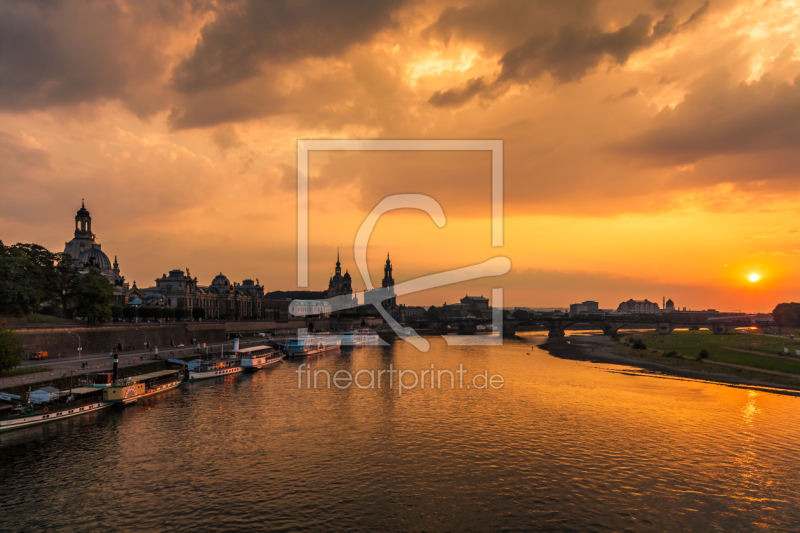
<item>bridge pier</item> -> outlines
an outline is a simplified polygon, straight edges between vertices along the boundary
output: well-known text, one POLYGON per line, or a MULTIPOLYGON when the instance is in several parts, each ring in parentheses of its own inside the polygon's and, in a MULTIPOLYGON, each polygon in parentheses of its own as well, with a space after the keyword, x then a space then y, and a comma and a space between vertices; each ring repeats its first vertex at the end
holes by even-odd
POLYGON ((548 337, 552 338, 565 337, 565 330, 563 326, 562 326, 560 322, 551 322, 549 325, 549 330, 548 337))
POLYGON ((517 322, 511 322, 504 320, 503 323, 503 328, 502 335, 507 338, 516 336, 516 330, 517 322))
POLYGON ((660 335, 668 335, 672 333, 672 332, 675 328, 676 327, 669 323, 661 323, 657 324, 657 330, 660 335))
POLYGON ((603 331, 605 335, 607 335, 611 336, 615 335, 620 328, 621 327, 617 325, 612 323, 604 323, 603 326, 603 331))
POLYGON ((729 334, 731 330, 735 329, 735 325, 731 324, 723 323, 715 323, 711 328, 714 335, 722 335, 729 334))

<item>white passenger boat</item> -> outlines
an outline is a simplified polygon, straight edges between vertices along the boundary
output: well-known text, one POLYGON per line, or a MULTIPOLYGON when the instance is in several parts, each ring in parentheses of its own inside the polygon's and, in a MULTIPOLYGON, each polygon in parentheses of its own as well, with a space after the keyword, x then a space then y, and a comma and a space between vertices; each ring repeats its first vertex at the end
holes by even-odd
MULTIPOLYGON (((8 416, 0 419, 0 431, 10 430, 72 417, 106 408, 116 404, 126 405, 147 397, 174 389, 182 383, 185 375, 183 369, 165 370, 118 379, 118 360, 115 353, 112 373, 102 373, 90 375, 86 380, 82 380, 84 385, 79 387, 61 391, 52 387, 47 387, 28 393, 27 403, 20 403, 12 409, 8 416)), ((19 396, 6 395, 10 399, 20 400, 19 396)))
POLYGON ((60 392, 66 397, 64 401, 57 400, 36 404, 31 402, 17 406, 12 409, 8 417, 0 419, 0 432, 54 421, 76 416, 103 409, 112 406, 110 402, 103 401, 103 389, 94 387, 82 387, 60 392))
POLYGON ((333 336, 325 334, 316 334, 287 339, 287 342, 280 344, 288 357, 303 357, 317 354, 337 349, 341 346, 342 342, 340 336, 333 336))
POLYGON ((103 398, 104 402, 127 405, 144 398, 176 388, 184 381, 185 375, 183 368, 179 369, 169 369, 120 379, 103 389, 103 398))
POLYGON ((363 328, 354 330, 353 331, 340 334, 341 342, 341 346, 354 346, 375 345, 379 344, 380 339, 376 332, 363 328))
POLYGON ((217 377, 240 373, 243 371, 240 358, 236 357, 230 357, 226 358, 218 358, 207 360, 194 360, 189 362, 187 366, 189 373, 189 381, 192 381, 217 377))
POLYGON ((253 372, 268 365, 279 362, 286 356, 270 346, 262 345, 239 349, 238 354, 241 360, 241 366, 245 372, 253 372))

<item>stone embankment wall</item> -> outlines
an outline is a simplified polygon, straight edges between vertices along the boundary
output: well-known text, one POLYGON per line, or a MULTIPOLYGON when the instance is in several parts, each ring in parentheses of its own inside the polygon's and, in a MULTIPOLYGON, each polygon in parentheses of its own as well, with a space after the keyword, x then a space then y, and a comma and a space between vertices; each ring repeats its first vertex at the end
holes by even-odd
MULTIPOLYGON (((28 327, 16 329, 22 336, 25 354, 40 351, 47 351, 50 357, 77 355, 78 339, 74 334, 79 335, 83 354, 92 354, 109 352, 113 349, 124 351, 142 350, 146 339, 152 348, 157 347, 162 351, 181 344, 192 346, 198 343, 217 343, 225 341, 231 334, 236 333, 247 336, 262 332, 266 333, 293 334, 299 329, 307 326, 307 322, 298 320, 286 322, 256 321, 206 322, 191 322, 168 324, 128 324, 87 326, 71 328, 61 327, 28 327), (67 333, 72 330, 75 334, 67 333)), ((329 320, 312 320, 316 331, 326 331, 329 327, 329 320)))
POLYGON ((167 348, 181 344, 223 342, 226 338, 226 332, 223 324, 209 324, 188 323, 184 324, 156 325, 144 325, 137 328, 130 326, 105 326, 76 328, 73 335, 64 328, 54 328, 50 329, 36 328, 16 330, 22 335, 23 347, 26 353, 40 351, 47 351, 50 357, 57 357, 59 353, 64 356, 77 354, 78 340, 75 334, 79 334, 83 354, 95 354, 122 348, 122 351, 135 350, 143 350, 145 338, 151 347, 167 348))

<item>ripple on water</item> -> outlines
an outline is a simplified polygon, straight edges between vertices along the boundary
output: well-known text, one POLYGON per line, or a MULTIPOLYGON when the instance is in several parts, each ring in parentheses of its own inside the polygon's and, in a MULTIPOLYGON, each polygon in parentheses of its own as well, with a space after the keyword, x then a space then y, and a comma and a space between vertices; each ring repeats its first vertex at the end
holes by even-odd
POLYGON ((255 374, 194 383, 123 410, 111 410, 0 436, 0 529, 20 530, 263 530, 493 530, 596 531, 619 530, 743 530, 792 531, 799 522, 796 442, 799 436, 798 398, 698 382, 608 372, 608 365, 558 359, 531 347, 531 340, 511 341, 500 347, 447 348, 434 338, 431 352, 422 355, 403 343, 326 355, 311 361, 312 368, 326 371, 393 368, 457 370, 460 363, 471 373, 486 370, 504 375, 506 385, 501 390, 411 390, 297 389, 297 363, 286 362, 255 374))

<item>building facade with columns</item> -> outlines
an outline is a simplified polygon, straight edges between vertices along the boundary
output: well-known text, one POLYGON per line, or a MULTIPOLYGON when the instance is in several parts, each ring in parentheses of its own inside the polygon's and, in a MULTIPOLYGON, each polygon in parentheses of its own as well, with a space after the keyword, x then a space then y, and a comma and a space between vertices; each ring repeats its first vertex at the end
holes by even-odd
POLYGON ((155 280, 155 286, 137 290, 144 295, 144 301, 157 301, 163 298, 170 307, 190 309, 199 308, 204 310, 206 319, 248 319, 271 318, 271 313, 264 313, 264 288, 256 281, 247 278, 241 283, 233 283, 221 273, 214 278, 209 286, 199 285, 197 277, 191 277, 189 270, 173 269, 155 280))

